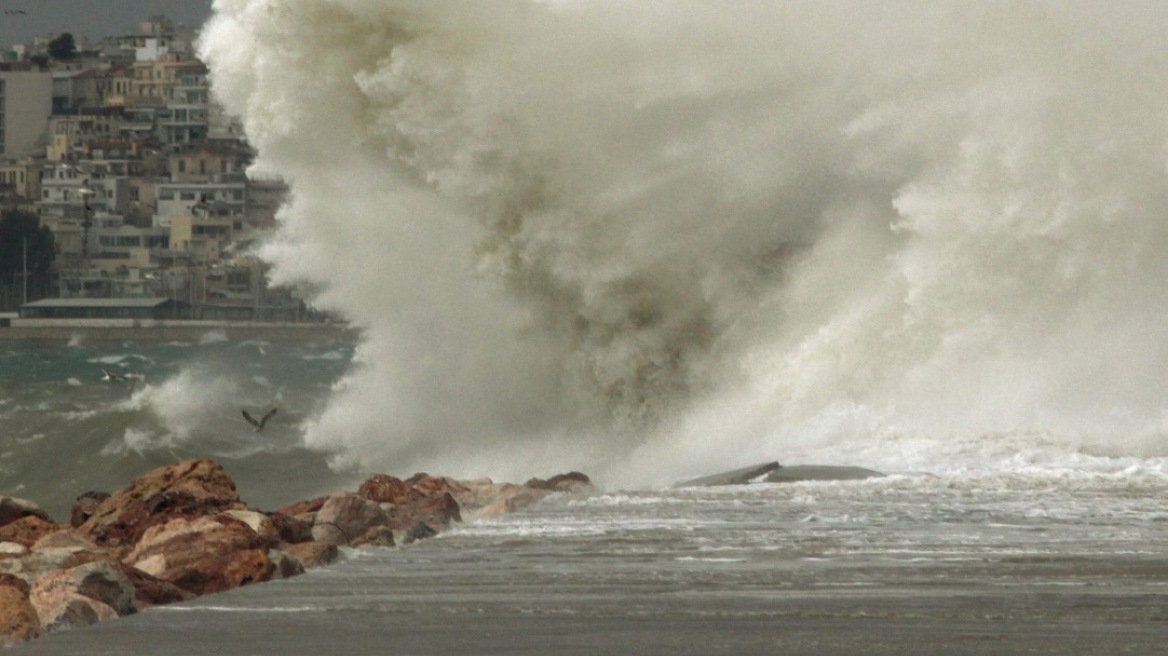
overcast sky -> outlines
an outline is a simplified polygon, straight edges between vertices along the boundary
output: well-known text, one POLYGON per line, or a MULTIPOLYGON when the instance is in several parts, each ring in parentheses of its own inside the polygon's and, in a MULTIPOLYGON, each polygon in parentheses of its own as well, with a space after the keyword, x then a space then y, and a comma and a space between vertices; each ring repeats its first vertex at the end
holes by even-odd
POLYGON ((0 48, 7 48, 17 43, 24 43, 36 36, 69 32, 79 40, 83 37, 92 39, 136 32, 141 21, 160 14, 169 18, 174 22, 196 27, 202 25, 210 15, 212 0, 0 0, 0 48), (7 13, 21 10, 26 13, 7 13))

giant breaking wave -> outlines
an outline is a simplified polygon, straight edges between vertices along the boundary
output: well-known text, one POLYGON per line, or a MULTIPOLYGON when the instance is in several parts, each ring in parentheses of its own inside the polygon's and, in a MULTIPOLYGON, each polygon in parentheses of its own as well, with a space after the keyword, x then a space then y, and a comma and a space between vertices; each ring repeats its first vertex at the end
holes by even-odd
POLYGON ((308 444, 333 451, 339 464, 406 472, 413 468, 505 476, 572 466, 649 482, 755 458, 865 459, 868 466, 933 468, 991 461, 1163 456, 1168 384, 1168 186, 1165 179, 1168 142, 1168 6, 1158 2, 778 2, 655 0, 218 0, 200 43, 218 100, 239 117, 259 154, 252 175, 284 177, 291 189, 279 237, 264 249, 279 281, 312 285, 318 305, 340 312, 365 331, 354 368, 321 415, 304 425, 308 444))

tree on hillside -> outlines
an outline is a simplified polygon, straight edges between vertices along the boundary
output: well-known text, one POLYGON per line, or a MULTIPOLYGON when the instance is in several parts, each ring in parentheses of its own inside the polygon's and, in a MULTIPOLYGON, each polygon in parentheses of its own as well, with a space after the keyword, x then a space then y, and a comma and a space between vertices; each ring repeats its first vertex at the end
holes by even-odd
POLYGON ((76 46, 74 38, 71 33, 66 32, 60 35, 49 42, 47 49, 49 56, 53 59, 59 61, 70 61, 76 58, 76 46))
POLYGON ((41 225, 38 215, 26 211, 18 210, 4 210, 0 215, 0 283, 14 290, 19 290, 14 296, 22 298, 24 281, 23 274, 27 255, 28 287, 30 291, 30 297, 43 295, 45 290, 51 289, 51 271, 56 252, 54 237, 49 229, 41 225))

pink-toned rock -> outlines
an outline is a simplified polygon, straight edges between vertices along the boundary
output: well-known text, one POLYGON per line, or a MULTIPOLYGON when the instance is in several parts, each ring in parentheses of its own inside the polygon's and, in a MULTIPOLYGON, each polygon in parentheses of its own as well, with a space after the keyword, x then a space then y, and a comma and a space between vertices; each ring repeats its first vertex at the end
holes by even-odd
POLYGON ((0 542, 14 542, 29 547, 43 537, 60 529, 58 525, 36 515, 28 515, 0 527, 0 542))
POLYGON ((387 526, 375 526, 368 529, 365 534, 353 541, 350 545, 356 548, 370 549, 384 547, 392 547, 396 545, 392 529, 387 526))
POLYGON ((101 549, 90 539, 74 531, 66 529, 46 534, 31 545, 31 551, 37 551, 47 549, 71 549, 79 551, 91 551, 96 552, 101 549))
POLYGON ((282 545, 281 550, 298 560, 306 570, 330 564, 334 562, 339 558, 340 552, 336 544, 325 542, 304 542, 300 543, 282 545))
POLYGON ((273 521, 266 515, 257 511, 245 510, 228 510, 221 514, 241 521, 247 525, 255 532, 262 537, 274 542, 280 538, 273 521))
POLYGON ((444 494, 449 494, 456 499, 461 495, 467 494, 471 491, 457 480, 446 477, 433 476, 426 474, 417 474, 408 480, 411 488, 425 497, 439 497, 444 494))
POLYGON ((43 633, 48 633, 87 626, 103 621, 115 619, 119 616, 107 605, 79 594, 62 591, 51 596, 31 596, 30 601, 37 614, 43 633))
MULTIPOLYGON (((30 595, 33 602, 40 610, 39 600, 47 602, 74 594, 83 596, 99 602, 113 610, 116 615, 127 615, 134 612, 135 588, 130 579, 114 564, 104 561, 95 561, 68 569, 51 572, 39 578, 32 588, 30 595)), ((48 626, 44 614, 41 614, 42 623, 48 626)))
POLYGON ((29 549, 23 545, 13 542, 0 542, 0 559, 13 558, 19 558, 28 554, 29 549))
POLYGON ((399 505, 413 501, 421 497, 421 493, 415 490, 403 481, 393 476, 378 474, 367 479, 358 487, 357 494, 369 500, 379 503, 388 503, 399 505))
POLYGON ((207 459, 194 459, 159 468, 135 479, 129 487, 103 500, 78 530, 102 547, 126 548, 138 541, 148 529, 177 517, 193 517, 217 514, 227 510, 245 508, 238 495, 235 484, 219 464, 207 459))
POLYGON ((352 493, 341 493, 329 497, 317 512, 312 534, 315 540, 330 542, 340 545, 346 545, 365 534, 371 527, 388 525, 389 517, 378 503, 352 493))
POLYGON ((56 571, 41 577, 31 589, 30 600, 38 615, 43 631, 48 632, 88 625, 134 612, 134 589, 130 580, 109 563, 95 562, 67 570, 56 571))
POLYGON ((50 516, 35 503, 29 500, 16 497, 0 496, 0 527, 28 516, 35 516, 47 522, 51 522, 50 516))
POLYGON ((461 496, 456 497, 465 512, 472 517, 488 517, 506 513, 506 499, 529 489, 513 483, 491 483, 490 479, 484 479, 480 481, 462 481, 468 492, 461 496))
POLYGON ((123 561, 149 574, 198 595, 222 591, 248 584, 270 580, 275 567, 267 555, 269 543, 241 521, 225 516, 180 517, 149 528, 123 561))
POLYGON ((431 528, 435 532, 441 532, 448 529, 453 521, 462 521, 459 504, 450 493, 441 493, 440 495, 423 498, 409 504, 398 506, 391 506, 387 508, 390 528, 400 531, 410 531, 416 523, 420 522, 431 528))
POLYGON ((9 574, 0 574, 0 645, 24 641, 41 636, 40 622, 36 611, 29 599, 30 587, 24 580, 9 574))

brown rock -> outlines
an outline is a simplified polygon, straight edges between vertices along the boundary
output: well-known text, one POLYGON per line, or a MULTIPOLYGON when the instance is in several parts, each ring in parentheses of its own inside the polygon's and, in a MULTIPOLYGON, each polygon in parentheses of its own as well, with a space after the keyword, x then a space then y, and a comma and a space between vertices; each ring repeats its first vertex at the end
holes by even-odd
POLYGON ((380 474, 366 479, 358 488, 357 494, 369 500, 379 503, 391 503, 397 505, 412 502, 423 495, 419 492, 414 490, 402 480, 388 475, 380 474))
POLYGON ((176 518, 148 529, 125 559, 127 563, 149 574, 197 595, 213 593, 252 583, 270 580, 275 567, 267 555, 269 543, 241 521, 225 516, 208 517, 176 518))
POLYGON ((0 496, 0 527, 28 516, 35 516, 47 522, 51 522, 51 517, 32 501, 16 497, 4 496, 0 496))
POLYGON ((101 546, 116 547, 127 547, 138 541, 147 530, 176 517, 193 517, 217 514, 226 510, 245 508, 238 495, 234 482, 217 463, 207 459, 194 459, 156 469, 134 480, 130 486, 102 501, 87 520, 78 529, 101 546))
POLYGON ((436 496, 423 498, 408 505, 388 507, 389 525, 393 530, 408 531, 416 522, 421 521, 436 532, 447 530, 453 521, 462 521, 459 504, 451 494, 443 493, 436 496))
POLYGON ((28 515, 22 518, 0 526, 0 542, 14 542, 29 547, 45 536, 58 530, 59 526, 37 515, 28 515))
POLYGON ((500 505, 503 500, 526 489, 522 486, 511 483, 492 483, 490 479, 483 479, 472 481, 459 481, 465 491, 454 496, 464 511, 477 515, 481 514, 483 509, 493 505, 500 505))
POLYGON ((332 542, 341 545, 345 545, 362 536, 371 527, 388 525, 389 517, 379 504, 353 493, 340 493, 329 498, 316 513, 316 518, 313 528, 313 536, 316 540, 332 542))
POLYGON ((0 645, 28 640, 41 635, 40 622, 36 611, 29 599, 30 587, 26 582, 10 574, 0 574, 0 645))
POLYGON ((31 589, 30 600, 37 613, 43 630, 47 632, 84 626, 134 612, 134 589, 129 579, 109 563, 95 562, 67 570, 56 571, 42 576, 31 589))
POLYGON ((101 502, 110 496, 107 492, 89 491, 77 497, 71 512, 70 525, 75 528, 79 526, 89 519, 97 509, 101 502))
POLYGON ((312 521, 306 521, 298 516, 285 515, 277 512, 267 514, 274 527, 280 541, 291 544, 312 541, 312 521))
POLYGON ((309 500, 301 501, 279 509, 274 513, 287 516, 296 516, 317 512, 329 497, 325 496, 309 500))
POLYGON ((113 563, 133 583, 135 591, 134 607, 139 610, 151 607, 189 600, 195 598, 195 594, 124 563, 113 563))
MULTIPOLYGON (((106 561, 95 561, 68 569, 51 572, 39 577, 29 594, 39 613, 42 605, 51 606, 61 599, 68 600, 73 595, 80 595, 99 602, 113 610, 116 615, 127 615, 135 612, 135 589, 133 583, 121 570, 118 566, 106 561)), ((44 614, 40 613, 42 625, 49 626, 44 614)))
POLYGON ((305 567, 298 559, 283 551, 278 549, 272 549, 267 553, 274 566, 273 579, 282 579, 300 575, 305 572, 305 567))
POLYGON ((425 474, 419 474, 410 479, 412 489, 427 497, 437 497, 448 493, 456 499, 461 495, 470 493, 469 489, 456 480, 445 477, 438 477, 425 474))
POLYGON ((48 633, 82 627, 118 618, 113 609, 102 603, 75 593, 62 592, 58 595, 34 597, 30 599, 40 621, 43 633, 48 633))
POLYGON ((239 520, 247 525, 260 536, 265 538, 274 543, 279 537, 278 533, 274 524, 268 516, 260 512, 248 510, 228 510, 223 513, 223 515, 239 520))
POLYGON ((369 549, 383 547, 392 547, 396 545, 394 538, 392 529, 386 526, 375 526, 368 529, 365 534, 355 540, 351 544, 352 547, 369 549))
POLYGON ((563 474, 559 474, 546 480, 534 478, 526 482, 525 487, 563 492, 572 492, 592 489, 592 483, 587 475, 574 471, 563 474))
POLYGON ((333 563, 339 558, 340 552, 336 544, 325 542, 303 542, 294 544, 282 545, 282 550, 299 561, 305 569, 309 569, 333 563))

